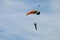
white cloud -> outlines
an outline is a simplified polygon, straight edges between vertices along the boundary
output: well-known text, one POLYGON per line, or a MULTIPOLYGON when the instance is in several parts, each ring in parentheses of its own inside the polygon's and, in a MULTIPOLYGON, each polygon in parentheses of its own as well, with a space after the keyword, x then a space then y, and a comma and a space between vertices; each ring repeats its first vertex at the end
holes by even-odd
POLYGON ((49 19, 48 24, 48 39, 51 40, 60 40, 60 17, 59 19, 60 15, 59 17, 60 13, 60 10, 59 12, 60 8, 60 0, 52 0, 50 1, 51 3, 50 2, 51 6, 50 11, 51 9, 50 13, 51 13, 49 16, 49 18, 48 21, 49 19))
MULTIPOLYGON (((51 2, 50 4, 51 4, 51 8, 47 9, 51 11, 49 13, 52 13, 47 15, 42 13, 42 12, 41 15, 38 16, 37 18, 37 22, 38 22, 38 30, 37 31, 34 29, 34 26, 33 23, 34 23, 34 19, 33 19, 35 16, 29 16, 28 17, 24 13, 26 13, 28 10, 24 11, 24 12, 16 12, 16 13, 14 13, 12 12, 12 13, 7 13, 6 12, 1 14, 1 16, 0 16, 0 27, 1 29, 0 30, 1 33, 0 33, 1 36, 2 37, 1 40, 5 40, 6 39, 6 40, 9 40, 10 39, 13 40, 14 38, 15 40, 19 39, 19 38, 25 38, 23 40, 26 39, 26 40, 48 40, 49 39, 49 40, 60 40, 60 31, 59 31, 60 30, 60 25, 59 24, 60 24, 60 19, 59 18, 60 16, 58 16, 60 12, 59 11, 60 10, 59 7, 60 7, 59 4, 58 0, 57 1, 56 0, 51 0, 50 2, 51 2), (17 39, 15 39, 16 36, 18 36, 18 38, 17 39), (16 35, 16 36, 13 36, 13 35, 16 35), (57 5, 58 4, 58 5, 57 5), (57 14, 57 15, 56 15, 57 14)), ((4 4, 5 5, 5 7, 8 7, 8 6, 14 6, 14 5, 17 5, 15 2, 12 2, 7 0, 4 3, 6 3, 6 4, 4 4), (9 3, 8 5, 7 3, 9 3)), ((25 9, 25 8, 29 8, 29 6, 27 6, 28 4, 25 5, 22 1, 21 4, 18 5, 18 6, 20 5, 21 8, 25 9)), ((46 4, 47 5, 47 4, 46 4)), ((42 5, 43 6, 43 5, 42 5)), ((30 6, 31 7, 31 6, 30 6)), ((30 9, 29 9, 30 10, 30 9)))

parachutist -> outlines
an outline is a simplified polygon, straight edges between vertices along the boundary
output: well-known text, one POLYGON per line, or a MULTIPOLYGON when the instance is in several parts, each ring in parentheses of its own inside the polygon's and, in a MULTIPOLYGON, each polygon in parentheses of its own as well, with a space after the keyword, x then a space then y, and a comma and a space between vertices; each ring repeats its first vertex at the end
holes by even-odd
MULTIPOLYGON (((26 14, 27 16, 31 14, 41 15, 40 14, 40 12, 35 10, 32 10, 30 11, 26 14)), ((37 29, 37 23, 35 23, 37 22, 33 23, 35 27, 36 31, 37 29)))
POLYGON ((35 28, 37 31, 37 23, 34 23, 35 28))

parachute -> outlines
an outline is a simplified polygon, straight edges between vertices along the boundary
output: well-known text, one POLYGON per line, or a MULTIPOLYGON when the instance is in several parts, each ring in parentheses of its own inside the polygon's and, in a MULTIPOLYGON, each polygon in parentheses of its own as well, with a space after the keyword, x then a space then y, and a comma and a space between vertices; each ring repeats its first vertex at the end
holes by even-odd
MULTIPOLYGON (((35 10, 32 10, 25 14, 28 15, 26 16, 31 15, 35 14, 36 15, 40 15, 40 11, 39 13, 40 9, 40 5, 39 3, 37 10, 38 8, 39 10, 38 12, 35 8, 35 10)), ((33 23, 36 30, 37 30, 37 16, 34 16, 33 21, 34 19, 34 23, 33 23)), ((36 5, 38 2, 39 1, 35 1, 36 5)))
POLYGON ((35 14, 38 15, 41 13, 35 10, 33 10, 29 12, 25 15, 35 14))
MULTIPOLYGON (((34 14, 39 15, 41 13, 39 11, 33 10, 31 11, 30 11, 26 14, 27 16, 31 14, 34 14)), ((36 22, 32 23, 34 24, 36 31, 37 29, 37 23, 36 22)), ((35 19, 36 21, 36 18, 35 19)))

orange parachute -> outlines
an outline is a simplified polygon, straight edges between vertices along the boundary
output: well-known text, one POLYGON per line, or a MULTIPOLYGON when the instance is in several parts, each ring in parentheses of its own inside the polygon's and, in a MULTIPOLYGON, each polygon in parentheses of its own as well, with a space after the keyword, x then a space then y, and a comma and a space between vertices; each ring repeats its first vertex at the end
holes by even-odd
POLYGON ((41 13, 35 10, 33 10, 29 12, 25 15, 34 14, 40 15, 39 14, 41 13))
MULTIPOLYGON (((33 10, 31 11, 29 11, 26 15, 34 14, 39 15, 41 13, 39 11, 33 10)), ((36 22, 32 23, 34 24, 36 31, 37 29, 37 23, 36 22)))

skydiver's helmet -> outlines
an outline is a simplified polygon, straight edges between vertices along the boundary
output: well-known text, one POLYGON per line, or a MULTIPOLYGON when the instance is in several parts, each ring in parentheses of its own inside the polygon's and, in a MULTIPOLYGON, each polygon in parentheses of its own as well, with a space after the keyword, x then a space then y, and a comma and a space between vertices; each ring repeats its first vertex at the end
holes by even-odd
POLYGON ((41 13, 39 12, 36 14, 39 15, 41 13))

